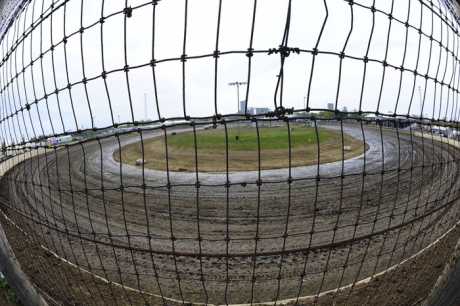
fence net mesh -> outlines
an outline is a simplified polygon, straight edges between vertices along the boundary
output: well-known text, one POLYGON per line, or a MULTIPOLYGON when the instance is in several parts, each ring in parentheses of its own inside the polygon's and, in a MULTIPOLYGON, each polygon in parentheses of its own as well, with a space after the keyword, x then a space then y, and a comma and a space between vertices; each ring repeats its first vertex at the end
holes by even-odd
POLYGON ((2 224, 23 270, 49 305, 171 305, 268 303, 288 305, 327 304, 369 305, 414 304, 425 300, 457 244, 460 194, 458 126, 459 116, 459 18, 452 3, 443 0, 397 1, 347 0, 287 1, 90 0, 13 0, 4 4, 0 27, 0 140, 2 147, 0 207, 2 224))

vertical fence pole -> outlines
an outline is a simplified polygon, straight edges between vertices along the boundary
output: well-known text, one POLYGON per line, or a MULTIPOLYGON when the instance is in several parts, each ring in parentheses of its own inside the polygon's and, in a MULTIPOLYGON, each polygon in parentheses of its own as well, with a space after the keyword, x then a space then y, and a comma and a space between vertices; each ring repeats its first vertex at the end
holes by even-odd
POLYGON ((27 278, 22 272, 21 268, 9 244, 2 227, 0 225, 0 270, 4 275, 10 286, 16 294, 23 305, 40 306, 49 306, 40 295, 36 291, 27 278))

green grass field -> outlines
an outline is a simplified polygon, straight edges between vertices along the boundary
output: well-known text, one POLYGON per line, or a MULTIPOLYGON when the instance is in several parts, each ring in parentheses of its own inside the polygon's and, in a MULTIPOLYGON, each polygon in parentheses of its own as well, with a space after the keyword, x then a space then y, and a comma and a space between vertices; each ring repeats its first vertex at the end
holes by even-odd
MULTIPOLYGON (((239 141, 235 139, 238 134, 238 127, 233 127, 228 129, 228 145, 230 150, 258 150, 258 144, 257 129, 252 127, 248 129, 245 124, 241 124, 239 141)), ((289 140, 287 126, 270 127, 259 128, 260 138, 260 145, 262 150, 279 149, 285 149, 289 147, 289 140)), ((220 125, 217 129, 198 130, 196 138, 198 149, 225 150, 226 146, 226 142, 225 129, 220 125)), ((294 130, 290 131, 290 135, 291 147, 302 145, 316 144, 317 138, 315 129, 309 126, 293 125, 294 130)), ((168 138, 168 145, 173 146, 180 146, 188 148, 195 148, 194 136, 193 133, 183 133, 168 138)), ((330 135, 326 131, 318 130, 319 136, 319 140, 323 141, 328 139, 330 135)))

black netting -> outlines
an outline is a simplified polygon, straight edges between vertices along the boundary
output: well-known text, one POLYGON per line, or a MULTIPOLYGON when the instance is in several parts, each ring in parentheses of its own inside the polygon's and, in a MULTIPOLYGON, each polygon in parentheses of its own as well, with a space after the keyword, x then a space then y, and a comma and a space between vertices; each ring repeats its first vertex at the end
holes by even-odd
POLYGON ((24 271, 50 305, 171 305, 268 303, 283 305, 330 304, 369 305, 416 304, 426 299, 458 241, 459 189, 459 18, 452 3, 445 1, 372 1, 368 0, 278 1, 191 1, 17 0, 4 3, 0 28, 2 59, 0 63, 1 223, 24 271))

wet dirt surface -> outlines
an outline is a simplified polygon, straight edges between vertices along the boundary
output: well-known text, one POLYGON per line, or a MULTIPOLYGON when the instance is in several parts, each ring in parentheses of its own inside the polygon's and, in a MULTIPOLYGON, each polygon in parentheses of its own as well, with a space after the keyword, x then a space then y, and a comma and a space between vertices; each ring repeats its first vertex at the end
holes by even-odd
MULTIPOLYGON (((10 182, 8 198, 13 200, 17 223, 25 224, 23 229, 34 240, 76 265, 108 280, 148 292, 184 301, 218 303, 266 302, 315 294, 350 284, 385 270, 418 252, 437 239, 458 221, 457 201, 459 188, 458 149, 441 142, 415 137, 406 132, 348 125, 344 130, 348 135, 364 140, 370 147, 364 155, 338 162, 286 169, 221 173, 166 172, 117 163, 111 156, 120 146, 140 140, 137 133, 88 142, 58 149, 28 160, 16 167, 3 178, 10 182)), ((143 132, 143 137, 154 137, 158 132, 143 132)), ((339 125, 326 127, 339 130, 339 125)))

